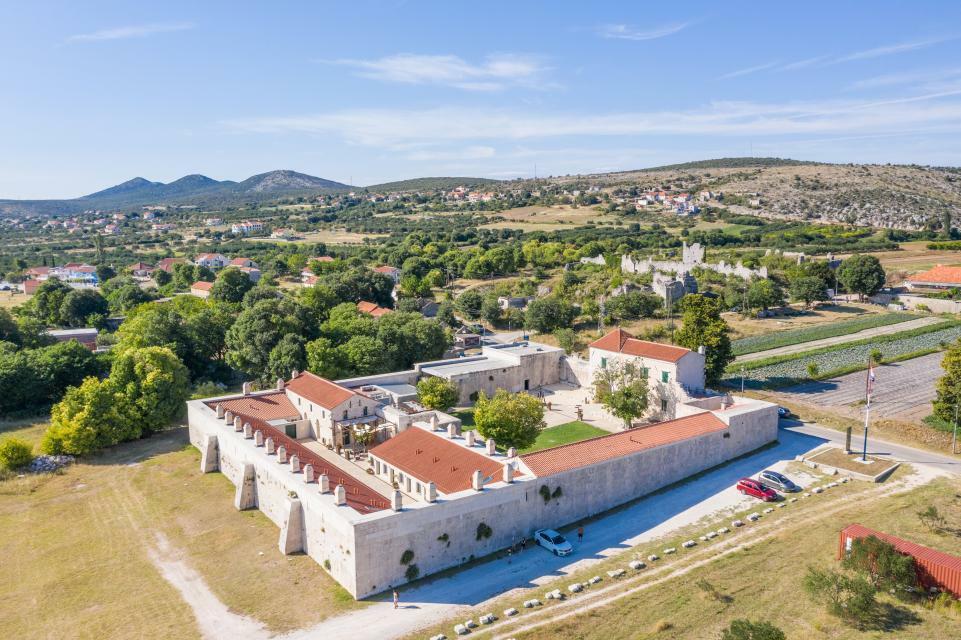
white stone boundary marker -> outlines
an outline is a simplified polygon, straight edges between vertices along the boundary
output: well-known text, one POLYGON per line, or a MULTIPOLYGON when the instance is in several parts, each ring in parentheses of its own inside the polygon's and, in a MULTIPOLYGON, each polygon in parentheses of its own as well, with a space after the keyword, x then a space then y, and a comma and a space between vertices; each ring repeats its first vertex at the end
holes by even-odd
MULTIPOLYGON (((447 426, 448 439, 453 439, 457 436, 456 429, 456 425, 453 423, 449 423, 447 426)), ((435 418, 436 420, 436 415, 435 418)))
POLYGON ((693 540, 689 540, 685 542, 681 545, 685 548, 690 548, 695 546, 696 542, 693 540))
POLYGON ((517 609, 512 607, 504 610, 504 614, 506 617, 510 617, 518 614, 519 613, 517 609))
POLYGON ((255 446, 260 447, 264 445, 264 436, 262 430, 257 430, 254 435, 254 440, 255 446))
POLYGON ((396 512, 403 510, 403 500, 401 491, 399 489, 395 489, 391 496, 391 509, 396 512))
POLYGON ((469 630, 462 624, 458 624, 454 626, 454 630, 455 634, 460 635, 465 635, 469 633, 469 630))
POLYGON ((277 459, 278 463, 283 464, 287 464, 287 451, 285 446, 282 443, 277 449, 277 459))
POLYGON ((295 453, 290 456, 289 462, 290 464, 290 469, 292 473, 298 473, 300 470, 300 462, 299 458, 296 453, 295 453))
POLYGON ((488 438, 486 442, 486 451, 488 455, 495 455, 496 451, 496 443, 493 438, 488 438))
POLYGON ((278 377, 276 384, 276 390, 283 390, 285 387, 285 382, 283 378, 282 377, 278 377))
POLYGON ((481 624, 486 625, 492 624, 496 619, 493 613, 489 613, 480 617, 479 620, 481 624))
POLYGON ((265 450, 268 455, 273 455, 275 452, 275 445, 274 441, 272 437, 268 437, 265 442, 265 450))
POLYGON ((631 569, 636 570, 642 569, 646 567, 645 563, 638 560, 632 560, 628 565, 631 569))
POLYGON ((234 417, 232 411, 228 410, 224 412, 224 419, 227 424, 233 424, 234 417))
POLYGON ((513 479, 514 471, 512 464, 505 464, 503 467, 503 481, 508 484, 513 483, 513 479))
POLYGON ((251 424, 249 422, 244 424, 243 431, 245 439, 250 439, 253 437, 253 433, 251 424))
POLYGON ((250 382, 248 381, 249 382, 244 382, 242 385, 242 392, 244 396, 248 396, 251 394, 252 386, 250 382))
POLYGON ((432 481, 428 481, 426 488, 425 495, 427 502, 436 502, 437 498, 437 491, 436 484, 432 481))
POLYGON ((225 414, 225 412, 224 408, 219 402, 216 406, 216 415, 218 419, 223 419, 225 414))
POLYGON ((312 464, 308 463, 303 467, 304 482, 309 483, 314 482, 315 478, 314 468, 312 464))
POLYGON ((243 427, 242 421, 240 417, 241 416, 235 416, 233 420, 234 431, 238 432, 242 431, 243 427))
MULTIPOLYGON (((483 491, 483 473, 479 470, 475 470, 471 476, 471 480, 472 488, 476 491, 483 491)), ((487 441, 492 443, 492 440, 487 441)))
POLYGON ((319 488, 319 492, 323 494, 330 492, 329 478, 327 474, 321 474, 318 479, 319 488))
POLYGON ((475 433, 473 430, 469 430, 464 433, 466 446, 471 447, 475 447, 475 433))
POLYGON ((336 487, 334 491, 335 501, 335 505, 342 506, 346 505, 346 490, 344 486, 339 484, 336 487))
POLYGON ((624 569, 615 569, 617 570, 612 570, 607 572, 608 576, 611 578, 617 578, 622 576, 626 573, 624 569))

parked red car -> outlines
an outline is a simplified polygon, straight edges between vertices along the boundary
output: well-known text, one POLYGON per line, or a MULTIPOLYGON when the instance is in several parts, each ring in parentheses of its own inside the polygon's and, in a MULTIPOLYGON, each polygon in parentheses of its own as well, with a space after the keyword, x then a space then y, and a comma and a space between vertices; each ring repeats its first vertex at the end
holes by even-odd
POLYGON ((775 491, 765 486, 758 481, 750 478, 741 478, 736 485, 737 490, 743 495, 750 495, 766 502, 777 500, 778 496, 775 491))

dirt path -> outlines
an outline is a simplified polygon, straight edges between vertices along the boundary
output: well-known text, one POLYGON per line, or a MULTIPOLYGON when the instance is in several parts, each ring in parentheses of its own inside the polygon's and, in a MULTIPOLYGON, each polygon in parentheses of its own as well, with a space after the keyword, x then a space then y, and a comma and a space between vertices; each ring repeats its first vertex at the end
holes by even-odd
POLYGON ((743 355, 735 358, 735 362, 747 362, 769 357, 785 355, 807 351, 823 347, 835 345, 892 334, 932 325, 943 321, 943 319, 935 316, 930 316, 893 324, 864 330, 856 333, 831 337, 767 350, 743 355))

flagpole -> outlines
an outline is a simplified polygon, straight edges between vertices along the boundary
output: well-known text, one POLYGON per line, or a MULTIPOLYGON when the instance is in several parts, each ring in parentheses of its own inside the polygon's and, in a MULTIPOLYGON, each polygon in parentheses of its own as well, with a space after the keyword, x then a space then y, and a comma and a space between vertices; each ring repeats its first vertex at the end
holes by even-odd
POLYGON ((862 456, 862 461, 866 463, 866 456, 868 433, 870 410, 872 390, 872 383, 871 378, 873 373, 872 368, 872 361, 869 355, 869 364, 866 382, 866 404, 865 417, 864 432, 862 456))

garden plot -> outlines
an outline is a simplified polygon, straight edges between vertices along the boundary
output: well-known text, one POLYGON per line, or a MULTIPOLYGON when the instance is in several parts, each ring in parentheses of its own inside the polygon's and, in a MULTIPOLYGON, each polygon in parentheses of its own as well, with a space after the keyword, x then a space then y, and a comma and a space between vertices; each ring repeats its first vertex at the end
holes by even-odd
MULTIPOLYGON (((866 363, 875 349, 880 350, 886 360, 937 349, 958 339, 961 335, 961 326, 951 326, 946 328, 902 337, 886 336, 887 340, 875 341, 806 354, 802 353, 779 362, 747 369, 745 373, 745 386, 752 388, 774 388, 786 386, 810 377, 809 366, 813 363, 822 374, 846 369, 866 363)), ((729 372, 723 379, 728 386, 735 387, 740 384, 740 373, 736 369, 729 372)), ((915 386, 914 382, 903 380, 906 385, 915 386)))
MULTIPOLYGON (((872 414, 873 418, 919 422, 931 412, 931 404, 935 396, 935 383, 943 372, 940 366, 943 353, 939 352, 916 358, 878 367, 875 371, 875 386, 872 401, 872 414)), ((788 388, 778 394, 788 401, 828 408, 841 415, 853 418, 863 418, 866 380, 865 372, 861 371, 828 380, 809 382, 788 388)))

